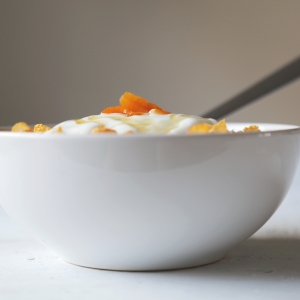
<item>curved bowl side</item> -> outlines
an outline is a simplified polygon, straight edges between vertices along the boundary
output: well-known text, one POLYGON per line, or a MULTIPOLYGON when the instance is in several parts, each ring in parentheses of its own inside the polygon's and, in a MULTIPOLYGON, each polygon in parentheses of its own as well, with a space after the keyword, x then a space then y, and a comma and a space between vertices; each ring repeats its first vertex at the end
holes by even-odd
POLYGON ((10 136, 0 138, 0 200, 5 210, 40 240, 59 254, 64 260, 87 267, 118 270, 157 270, 190 267, 213 262, 224 256, 227 251, 250 236, 266 222, 281 203, 292 181, 299 155, 299 136, 292 134, 261 136, 251 135, 239 136, 216 136, 206 139, 196 136, 165 139, 160 137, 147 139, 88 139, 83 143, 81 139, 17 139, 10 136))

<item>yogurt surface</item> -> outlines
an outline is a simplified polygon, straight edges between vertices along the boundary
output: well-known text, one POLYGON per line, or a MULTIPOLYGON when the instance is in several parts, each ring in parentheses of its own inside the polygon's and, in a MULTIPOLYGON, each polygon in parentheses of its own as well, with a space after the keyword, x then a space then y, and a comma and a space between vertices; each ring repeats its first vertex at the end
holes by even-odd
POLYGON ((102 113, 98 115, 89 116, 81 119, 66 121, 58 124, 44 134, 49 134, 59 132, 57 131, 67 134, 87 134, 92 133, 93 129, 103 126, 108 129, 113 130, 118 134, 136 133, 151 134, 182 134, 186 133, 190 127, 196 124, 206 123, 212 125, 217 123, 215 120, 211 119, 202 118, 198 116, 179 114, 156 114, 154 109, 147 114, 128 116, 123 114, 115 113, 106 114, 102 113))

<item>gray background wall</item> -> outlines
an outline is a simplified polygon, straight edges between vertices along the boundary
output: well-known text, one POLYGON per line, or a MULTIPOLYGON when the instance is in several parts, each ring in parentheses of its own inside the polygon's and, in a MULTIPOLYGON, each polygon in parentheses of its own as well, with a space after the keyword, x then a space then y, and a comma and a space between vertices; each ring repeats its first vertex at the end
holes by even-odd
MULTIPOLYGON (((259 79, 300 54, 300 0, 157 0, 109 0, 105 1, 77 0, 0 0, 0 125, 12 124, 21 120, 31 123, 51 123, 98 113, 106 106, 117 105, 120 95, 127 90, 145 97, 167 109, 178 113, 201 114, 259 79)), ((229 117, 231 121, 275 122, 300 124, 299 112, 300 81, 229 117)))

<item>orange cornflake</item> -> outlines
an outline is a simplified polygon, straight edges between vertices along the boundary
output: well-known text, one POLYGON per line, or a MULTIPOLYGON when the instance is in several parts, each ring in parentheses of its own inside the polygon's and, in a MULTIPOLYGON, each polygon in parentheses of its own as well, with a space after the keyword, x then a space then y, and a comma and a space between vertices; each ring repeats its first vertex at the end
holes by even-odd
POLYGON ((225 119, 222 120, 218 122, 219 123, 214 124, 209 132, 223 133, 227 133, 228 131, 225 119))
POLYGON ((244 131, 242 132, 259 132, 260 131, 258 126, 254 125, 250 125, 252 126, 246 127, 242 130, 244 131))
POLYGON ((121 96, 120 101, 120 106, 110 107, 106 108, 101 112, 104 113, 120 113, 128 115, 126 116, 139 115, 149 113, 150 110, 154 109, 160 114, 169 114, 171 113, 162 109, 157 105, 153 103, 148 102, 148 100, 136 95, 129 92, 126 92, 121 96))
POLYGON ((213 125, 212 125, 206 123, 196 124, 189 128, 188 133, 196 134, 199 133, 228 133, 227 124, 226 126, 226 122, 224 119, 219 122, 213 125))
POLYGON ((24 122, 18 122, 20 123, 16 123, 12 128, 11 131, 16 132, 32 132, 32 130, 28 124, 24 122))
POLYGON ((195 134, 202 133, 208 133, 210 130, 212 126, 211 125, 206 123, 201 123, 203 124, 199 124, 193 125, 193 126, 189 128, 188 133, 192 133, 190 134, 197 133, 195 134))
POLYGON ((33 129, 33 133, 34 132, 42 133, 47 131, 51 129, 52 128, 42 124, 36 124, 33 129))

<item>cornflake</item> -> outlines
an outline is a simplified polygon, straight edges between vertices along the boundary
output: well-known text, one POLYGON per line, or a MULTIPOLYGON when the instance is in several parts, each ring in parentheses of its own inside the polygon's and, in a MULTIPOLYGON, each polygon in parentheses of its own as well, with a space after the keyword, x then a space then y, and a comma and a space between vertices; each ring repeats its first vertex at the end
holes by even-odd
POLYGON ((34 132, 42 133, 47 131, 51 129, 52 128, 42 124, 36 124, 33 129, 33 133, 34 132))

